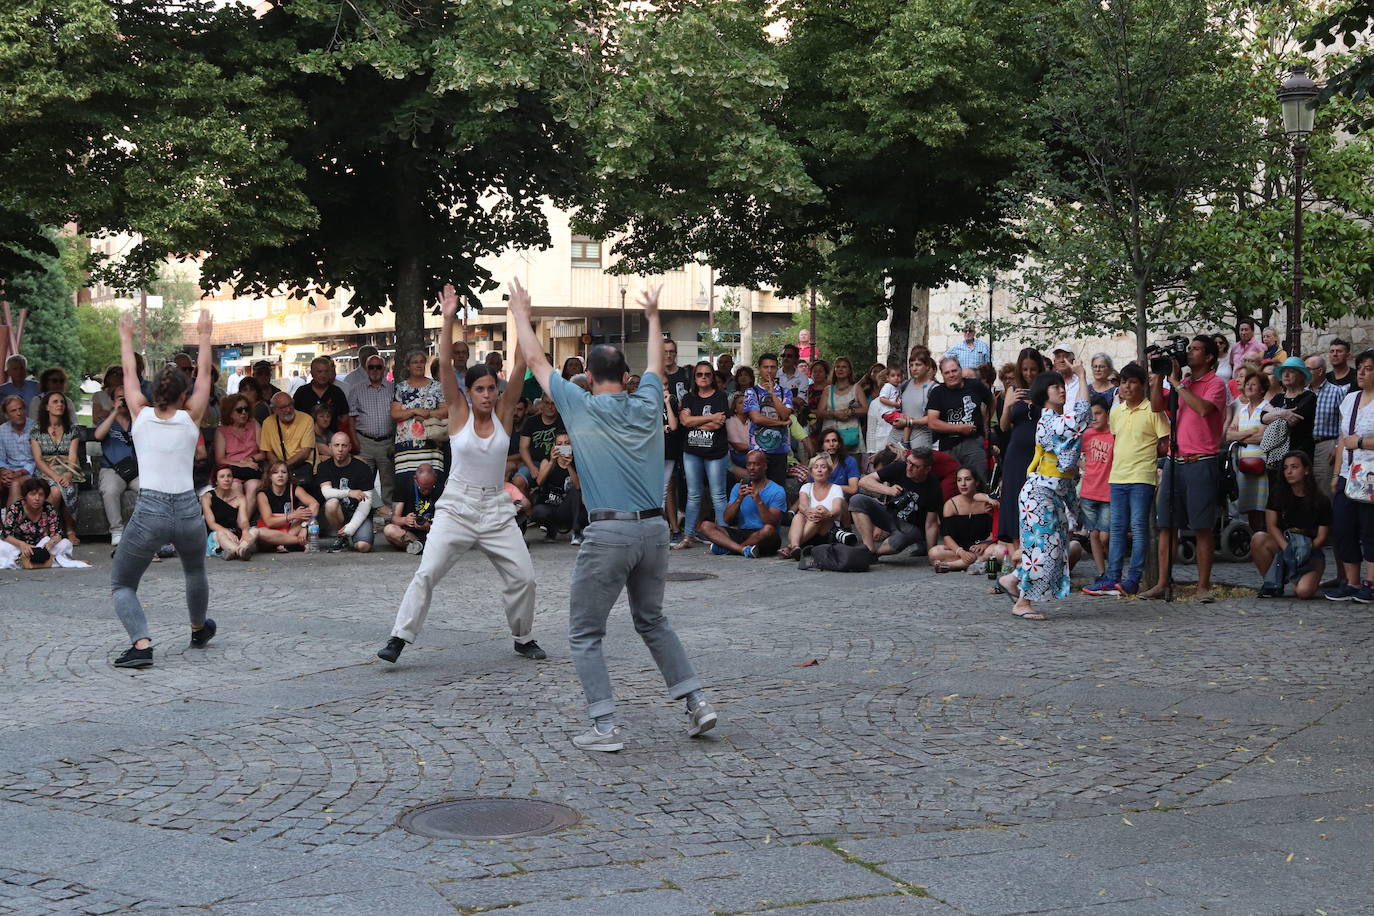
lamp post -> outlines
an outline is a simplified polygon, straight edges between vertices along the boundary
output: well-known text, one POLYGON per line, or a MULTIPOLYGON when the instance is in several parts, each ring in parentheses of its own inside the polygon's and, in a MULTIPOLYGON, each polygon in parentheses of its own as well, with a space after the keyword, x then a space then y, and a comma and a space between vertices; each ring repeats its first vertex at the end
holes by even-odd
POLYGON ((1294 65, 1288 77, 1283 81, 1277 94, 1281 104, 1284 131, 1290 142, 1294 163, 1294 228, 1293 291, 1287 314, 1288 352, 1301 357, 1302 315, 1302 220, 1303 168, 1307 152, 1306 140, 1313 130, 1315 113, 1313 103, 1320 89, 1307 74, 1307 65, 1294 65))
POLYGON ((620 303, 620 329, 621 349, 624 350, 626 346, 626 306, 627 284, 626 278, 622 277, 618 280, 620 303))

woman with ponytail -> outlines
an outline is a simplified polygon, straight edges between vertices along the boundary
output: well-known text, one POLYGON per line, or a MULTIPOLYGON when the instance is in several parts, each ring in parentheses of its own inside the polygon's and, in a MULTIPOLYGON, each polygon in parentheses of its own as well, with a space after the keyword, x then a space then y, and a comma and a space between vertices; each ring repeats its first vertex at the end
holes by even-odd
MULTIPOLYGON (((191 472, 201 427, 210 400, 212 316, 202 309, 198 323, 199 361, 193 390, 190 379, 176 366, 167 367, 154 380, 151 405, 137 386, 126 386, 125 403, 132 418, 131 435, 139 461, 141 494, 115 554, 111 580, 115 609, 130 638, 131 646, 113 662, 116 667, 145 668, 153 665, 153 652, 144 611, 136 593, 142 576, 161 545, 173 544, 183 567, 191 629, 191 647, 204 647, 216 633, 216 624, 207 617, 208 587, 205 570, 205 527, 191 472)), ((125 378, 136 378, 132 312, 125 312, 120 319, 121 352, 125 378)))

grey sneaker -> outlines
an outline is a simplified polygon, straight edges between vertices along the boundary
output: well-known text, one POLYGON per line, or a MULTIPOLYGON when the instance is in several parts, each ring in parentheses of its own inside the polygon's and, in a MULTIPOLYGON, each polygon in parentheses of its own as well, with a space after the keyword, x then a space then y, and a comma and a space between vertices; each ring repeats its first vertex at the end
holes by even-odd
POLYGON ((708 701, 700 700, 688 713, 692 722, 688 730, 689 737, 696 737, 715 727, 718 718, 716 713, 708 701))
POLYGON ((412 540, 407 543, 405 547, 405 552, 410 555, 418 555, 422 553, 424 549, 424 543, 418 540, 412 540))
POLYGON ((609 732, 600 732, 594 724, 587 732, 576 736, 572 739, 575 746, 584 750, 606 752, 617 752, 624 748, 623 734, 621 726, 613 726, 609 732))

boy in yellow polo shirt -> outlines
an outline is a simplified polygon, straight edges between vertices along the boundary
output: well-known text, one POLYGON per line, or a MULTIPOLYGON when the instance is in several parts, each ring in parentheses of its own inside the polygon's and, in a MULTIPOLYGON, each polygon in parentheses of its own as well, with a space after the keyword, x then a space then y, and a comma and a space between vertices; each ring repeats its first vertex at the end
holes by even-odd
POLYGON ((1157 478, 1158 443, 1169 434, 1169 424, 1163 412, 1155 411, 1146 396, 1147 374, 1141 366, 1132 362, 1121 370, 1117 400, 1110 414, 1110 428, 1115 438, 1113 460, 1109 478, 1111 516, 1107 571, 1095 583, 1083 589, 1085 594, 1097 596, 1133 595, 1138 592, 1149 541, 1149 514, 1153 507, 1157 478), (1131 565, 1123 580, 1122 576, 1128 530, 1131 542, 1131 565))

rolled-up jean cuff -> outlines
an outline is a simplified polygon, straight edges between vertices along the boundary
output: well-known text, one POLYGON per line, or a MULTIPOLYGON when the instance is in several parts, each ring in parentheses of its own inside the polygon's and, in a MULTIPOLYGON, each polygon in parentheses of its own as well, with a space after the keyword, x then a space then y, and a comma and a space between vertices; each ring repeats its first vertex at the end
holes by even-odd
POLYGON ((587 706, 587 713, 589 718, 594 719, 614 714, 615 710, 615 700, 613 698, 598 701, 587 706))
POLYGON ((669 689, 669 694, 672 699, 681 699, 693 692, 704 689, 704 685, 698 677, 692 677, 673 685, 669 689))

